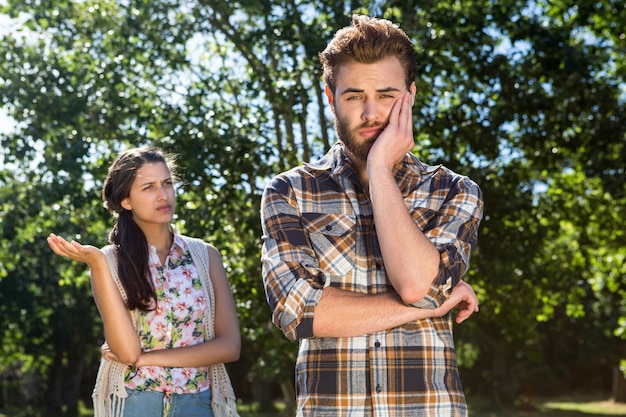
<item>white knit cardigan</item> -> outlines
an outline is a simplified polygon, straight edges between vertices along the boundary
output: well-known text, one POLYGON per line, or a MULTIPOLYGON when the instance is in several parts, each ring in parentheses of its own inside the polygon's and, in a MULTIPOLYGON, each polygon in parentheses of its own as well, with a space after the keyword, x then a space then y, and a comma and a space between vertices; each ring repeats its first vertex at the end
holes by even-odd
MULTIPOLYGON (((101 358, 100 365, 92 397, 94 406, 94 417, 122 417, 126 395, 124 376, 129 366, 118 361, 111 361, 101 358)), ((211 382, 212 400, 211 408, 215 417, 237 417, 236 400, 229 376, 223 363, 209 366, 211 382)), ((202 240, 181 235, 187 245, 202 282, 204 291, 210 306, 210 313, 209 320, 206 320, 206 330, 207 340, 213 339, 215 335, 215 296, 209 272, 209 257, 206 245, 202 240)), ((121 284, 117 271, 117 259, 112 245, 103 248, 112 276, 122 296, 126 301, 127 297, 121 284)), ((133 325, 137 330, 139 316, 139 311, 134 309, 131 313, 133 325)))

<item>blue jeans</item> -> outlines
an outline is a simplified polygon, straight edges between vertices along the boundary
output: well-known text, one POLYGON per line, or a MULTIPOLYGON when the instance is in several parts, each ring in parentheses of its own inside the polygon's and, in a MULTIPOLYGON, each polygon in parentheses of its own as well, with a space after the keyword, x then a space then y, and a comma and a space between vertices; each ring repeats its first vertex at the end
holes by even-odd
MULTIPOLYGON (((172 394, 170 411, 167 417, 213 417, 211 406, 211 389, 193 394, 172 394)), ((128 397, 126 397, 123 417, 161 417, 163 414, 163 401, 164 393, 156 391, 141 391, 131 390, 127 388, 128 397)))

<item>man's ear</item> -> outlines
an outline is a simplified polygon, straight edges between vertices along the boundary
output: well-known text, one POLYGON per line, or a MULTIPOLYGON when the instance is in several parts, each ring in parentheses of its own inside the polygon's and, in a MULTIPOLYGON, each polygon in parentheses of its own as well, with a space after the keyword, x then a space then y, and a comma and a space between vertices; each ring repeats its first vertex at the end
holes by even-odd
POLYGON ((335 109, 334 96, 333 92, 332 92, 328 86, 329 85, 325 85, 325 93, 330 106, 333 113, 335 113, 335 109))
POLYGON ((415 100, 416 91, 416 87, 415 82, 412 82, 410 86, 409 90, 411 94, 411 105, 413 105, 415 100))

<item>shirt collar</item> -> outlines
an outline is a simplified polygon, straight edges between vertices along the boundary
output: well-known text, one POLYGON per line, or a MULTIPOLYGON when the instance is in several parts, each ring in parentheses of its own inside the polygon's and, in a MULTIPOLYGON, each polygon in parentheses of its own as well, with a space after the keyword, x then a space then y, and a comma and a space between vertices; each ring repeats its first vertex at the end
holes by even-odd
MULTIPOLYGON (((331 148, 322 158, 316 161, 304 164, 307 168, 313 171, 326 171, 334 175, 347 175, 354 172, 352 167, 352 163, 344 151, 341 142, 337 142, 331 148)), ((441 168, 441 165, 428 165, 419 160, 416 156, 409 152, 404 157, 401 161, 398 162, 394 168, 394 176, 399 179, 410 177, 431 176, 441 168)))
POLYGON ((178 247, 184 250, 185 248, 186 250, 187 246, 184 240, 179 234, 174 231, 173 232, 173 247, 178 247))
POLYGON ((351 162, 343 150, 343 146, 340 142, 336 142, 331 148, 322 158, 316 161, 305 163, 305 166, 312 171, 328 171, 333 174, 339 174, 345 170, 346 166, 352 166, 351 162))
POLYGON ((422 177, 425 176, 429 177, 435 174, 441 167, 441 165, 428 165, 419 160, 416 156, 409 152, 404 157, 394 168, 394 174, 396 178, 404 178, 408 176, 422 177))
MULTIPOLYGON (((177 249, 183 251, 187 250, 187 246, 185 242, 179 234, 177 233, 172 229, 173 238, 172 245, 169 249, 170 249, 169 253, 173 252, 177 249)), ((149 249, 150 253, 152 253, 156 254, 156 249, 154 245, 149 245, 149 249)))

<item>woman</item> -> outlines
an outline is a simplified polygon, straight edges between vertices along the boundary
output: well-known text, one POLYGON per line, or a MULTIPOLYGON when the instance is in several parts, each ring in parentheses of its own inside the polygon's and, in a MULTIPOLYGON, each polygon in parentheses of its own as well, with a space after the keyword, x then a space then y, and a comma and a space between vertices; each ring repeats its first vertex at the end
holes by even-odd
POLYGON ((101 249, 74 241, 70 242, 53 234, 47 239, 50 246, 56 254, 87 264, 90 268, 93 296, 103 321, 106 342, 93 396, 95 417, 193 416, 236 415, 232 388, 223 364, 238 360, 240 352, 240 335, 234 302, 219 252, 212 245, 176 233, 171 226, 175 211, 175 166, 172 158, 155 148, 144 147, 131 149, 120 154, 110 166, 102 194, 105 207, 113 214, 116 220, 109 236, 109 244, 101 249))

